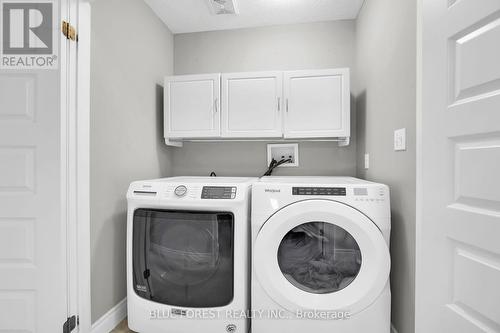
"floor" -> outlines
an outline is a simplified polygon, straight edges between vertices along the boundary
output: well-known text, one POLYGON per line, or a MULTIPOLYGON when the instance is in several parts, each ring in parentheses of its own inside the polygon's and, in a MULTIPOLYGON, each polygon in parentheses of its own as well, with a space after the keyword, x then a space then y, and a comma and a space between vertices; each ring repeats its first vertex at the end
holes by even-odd
POLYGON ((134 331, 131 331, 128 327, 127 323, 127 319, 124 319, 117 327, 110 332, 111 333, 134 333, 134 331))

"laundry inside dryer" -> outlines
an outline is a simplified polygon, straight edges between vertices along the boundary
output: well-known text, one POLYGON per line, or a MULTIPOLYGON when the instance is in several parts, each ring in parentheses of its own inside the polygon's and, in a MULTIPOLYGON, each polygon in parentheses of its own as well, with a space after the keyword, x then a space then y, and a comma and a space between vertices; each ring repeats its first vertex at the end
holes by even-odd
POLYGON ((226 213, 165 211, 140 209, 134 213, 134 272, 134 284, 136 292, 142 297, 164 304, 189 307, 221 306, 229 303, 233 297, 233 215, 226 213))
POLYGON ((329 223, 319 222, 311 222, 297 226, 285 235, 279 247, 278 254, 278 262, 281 270, 287 279, 295 286, 305 291, 320 294, 336 292, 348 286, 355 278, 360 270, 362 261, 359 246, 351 235, 341 227, 329 223))

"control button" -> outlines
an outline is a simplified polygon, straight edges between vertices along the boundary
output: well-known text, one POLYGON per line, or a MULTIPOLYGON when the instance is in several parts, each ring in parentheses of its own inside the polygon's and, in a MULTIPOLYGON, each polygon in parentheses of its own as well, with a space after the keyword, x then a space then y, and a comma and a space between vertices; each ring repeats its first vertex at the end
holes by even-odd
POLYGON ((174 192, 176 196, 181 197, 183 197, 187 192, 187 187, 183 185, 179 185, 181 186, 176 187, 174 192))

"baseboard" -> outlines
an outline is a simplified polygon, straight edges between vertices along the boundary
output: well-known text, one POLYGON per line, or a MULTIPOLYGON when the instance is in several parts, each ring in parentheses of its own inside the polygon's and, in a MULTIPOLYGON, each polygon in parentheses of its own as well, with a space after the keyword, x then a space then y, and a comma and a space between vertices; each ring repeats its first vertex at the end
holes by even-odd
POLYGON ((125 298, 111 309, 94 323, 92 326, 91 333, 109 333, 126 317, 127 313, 127 299, 125 298))
POLYGON ((391 333, 397 333, 399 332, 395 329, 394 325, 391 324, 391 333))

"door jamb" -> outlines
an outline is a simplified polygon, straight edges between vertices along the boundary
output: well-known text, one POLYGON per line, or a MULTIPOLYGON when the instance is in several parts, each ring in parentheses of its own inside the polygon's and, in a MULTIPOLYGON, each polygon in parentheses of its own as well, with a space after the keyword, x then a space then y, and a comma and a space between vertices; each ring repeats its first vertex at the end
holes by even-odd
POLYGON ((91 257, 90 234, 90 67, 91 9, 90 0, 77 0, 77 12, 75 26, 77 27, 78 41, 76 49, 76 84, 72 87, 75 100, 73 102, 76 107, 75 125, 71 130, 75 139, 70 149, 74 150, 70 157, 76 159, 72 162, 75 167, 74 179, 70 180, 76 187, 73 192, 73 196, 75 211, 76 249, 76 291, 78 295, 69 295, 76 299, 77 313, 79 317, 78 333, 90 333, 92 328, 91 309, 91 257))

